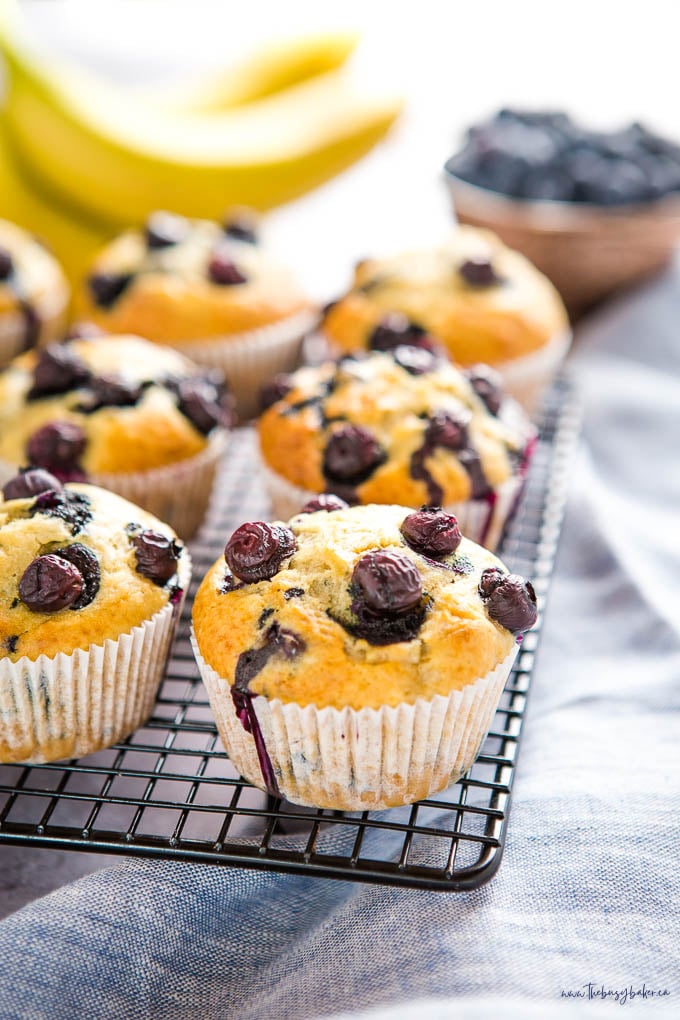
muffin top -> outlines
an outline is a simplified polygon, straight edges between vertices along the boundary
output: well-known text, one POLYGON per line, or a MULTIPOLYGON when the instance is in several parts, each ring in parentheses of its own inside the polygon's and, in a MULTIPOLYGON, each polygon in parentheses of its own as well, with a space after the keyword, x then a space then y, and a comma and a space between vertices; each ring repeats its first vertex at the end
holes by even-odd
POLYGON ((83 316, 111 332, 136 333, 155 341, 182 342, 236 334, 269 325, 307 308, 309 304, 290 272, 272 260, 259 247, 253 219, 242 211, 222 224, 203 220, 190 220, 167 213, 153 213, 143 230, 131 230, 116 238, 97 256, 84 288, 79 310, 83 316))
POLYGON ((508 572, 493 554, 461 536, 455 518, 436 507, 413 511, 397 505, 348 507, 334 497, 319 497, 286 524, 247 523, 236 530, 227 543, 224 559, 218 560, 203 581, 195 599, 193 617, 196 640, 202 656, 217 673, 231 683, 234 700, 247 693, 304 705, 362 708, 399 705, 450 693, 486 675, 508 656, 518 635, 536 621, 535 595, 530 585, 508 572))
POLYGON ((62 479, 82 480, 90 474, 134 472, 176 463, 202 452, 213 432, 231 423, 231 412, 220 376, 200 370, 177 352, 132 336, 76 340, 18 356, 0 375, 0 460, 15 466, 33 464, 50 470, 62 479))
POLYGON ((389 352, 376 352, 299 370, 290 376, 276 378, 270 397, 281 396, 262 416, 259 427, 262 453, 267 466, 296 486, 312 492, 333 491, 352 503, 403 503, 416 506, 427 502, 446 506, 473 498, 484 498, 517 471, 533 434, 533 428, 516 404, 502 393, 495 373, 481 365, 464 372, 429 350, 400 346, 389 352))
POLYGON ((5 485, 0 503, 0 655, 15 661, 24 656, 34 660, 40 655, 54 656, 115 639, 147 620, 171 601, 178 603, 181 590, 189 584, 190 560, 171 529, 148 513, 111 492, 83 484, 64 485, 46 472, 36 469, 18 475, 5 485))
POLYGON ((465 366, 479 361, 497 365, 536 351, 569 326, 565 310, 556 289, 524 256, 504 246, 494 233, 461 225, 441 247, 396 255, 388 258, 363 260, 356 265, 353 285, 347 294, 327 308, 322 331, 342 352, 381 346, 379 333, 376 344, 375 330, 390 313, 401 313, 412 325, 442 341, 453 359, 465 366))
POLYGON ((24 326, 24 345, 27 349, 35 343, 39 334, 41 320, 61 313, 68 299, 69 291, 65 276, 59 264, 41 243, 24 230, 14 224, 0 219, 0 316, 15 312, 21 316, 24 326))

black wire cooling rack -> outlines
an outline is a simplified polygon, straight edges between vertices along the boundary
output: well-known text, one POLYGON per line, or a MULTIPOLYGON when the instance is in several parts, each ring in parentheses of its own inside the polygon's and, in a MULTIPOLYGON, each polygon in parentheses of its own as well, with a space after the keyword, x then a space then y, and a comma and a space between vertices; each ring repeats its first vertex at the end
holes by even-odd
MULTIPOLYGON (((378 812, 351 813, 303 809, 266 796, 237 775, 220 743, 189 645, 190 597, 173 655, 153 713, 145 726, 121 744, 81 759, 47 765, 0 766, 0 844, 4 843, 271 869, 319 876, 450 891, 473 889, 492 877, 501 862, 522 725, 541 624, 526 636, 481 754, 468 774, 442 794, 408 807, 378 812)), ((565 498, 568 463, 578 434, 579 408, 569 383, 561 379, 552 390, 545 406, 540 438, 521 505, 502 546, 502 556, 510 568, 532 578, 544 606, 556 551, 565 498)), ((192 551, 196 579, 191 594, 208 566, 221 554, 226 537, 240 521, 268 516, 267 500, 257 480, 255 442, 251 429, 236 433, 222 469, 212 511, 192 551)))

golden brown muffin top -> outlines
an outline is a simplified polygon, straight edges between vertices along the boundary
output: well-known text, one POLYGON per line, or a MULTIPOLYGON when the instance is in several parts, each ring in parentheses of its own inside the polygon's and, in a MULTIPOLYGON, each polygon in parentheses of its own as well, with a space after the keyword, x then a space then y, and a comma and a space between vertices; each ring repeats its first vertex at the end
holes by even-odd
POLYGON ((439 509, 415 512, 400 506, 369 506, 334 509, 300 513, 285 524, 243 524, 226 543, 225 558, 217 561, 201 584, 194 603, 193 622, 197 645, 205 661, 231 685, 235 703, 243 695, 258 695, 304 705, 362 708, 391 706, 450 693, 486 675, 510 654, 517 633, 533 625, 536 615, 534 590, 506 569, 493 554, 461 536, 454 518, 439 509))
POLYGON ((135 333, 155 341, 180 342, 218 338, 273 324, 309 307, 309 303, 291 273, 268 256, 258 245, 255 232, 243 218, 228 220, 225 225, 203 220, 189 220, 166 213, 155 213, 143 230, 131 230, 116 238, 96 257, 80 298, 80 312, 85 319, 93 321, 110 332, 135 333))
POLYGON ((389 353, 375 352, 300 370, 276 381, 281 397, 263 415, 258 426, 264 463, 291 483, 310 492, 334 491, 350 502, 419 504, 434 503, 446 506, 473 498, 485 498, 518 470, 534 430, 517 405, 504 396, 494 373, 479 365, 465 373, 431 351, 402 346, 389 353))
POLYGON ((447 243, 435 248, 399 254, 391 257, 364 260, 357 264, 351 290, 328 308, 323 324, 323 332, 343 353, 372 347, 375 328, 391 313, 399 313, 444 344, 452 358, 464 366, 479 362, 497 365, 536 351, 569 327, 565 309, 555 288, 524 256, 504 246, 494 233, 462 225, 452 233, 447 243))
POLYGON ((171 600, 177 602, 180 588, 185 589, 189 581, 190 565, 188 556, 172 530, 148 513, 113 493, 85 484, 62 485, 44 471, 31 471, 10 481, 4 488, 7 498, 0 499, 0 655, 15 661, 24 656, 34 661, 41 653, 50 657, 117 638, 153 616, 171 600))
POLYGON ((97 473, 129 473, 176 463, 202 452, 213 429, 229 425, 230 412, 220 378, 202 371, 176 352, 132 336, 104 337, 50 346, 18 356, 0 375, 0 460, 17 467, 30 463, 52 470, 60 477, 74 479, 97 473))
POLYGON ((0 220, 0 315, 12 312, 24 312, 27 306, 39 317, 50 316, 61 310, 68 300, 69 290, 65 276, 59 264, 37 239, 18 226, 5 220, 0 220))

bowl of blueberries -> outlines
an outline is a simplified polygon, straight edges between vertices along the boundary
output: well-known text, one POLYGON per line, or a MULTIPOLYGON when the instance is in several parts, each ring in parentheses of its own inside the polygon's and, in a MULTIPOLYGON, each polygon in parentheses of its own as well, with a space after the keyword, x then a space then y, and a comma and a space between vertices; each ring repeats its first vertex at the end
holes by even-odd
POLYGON ((610 295, 657 272, 670 260, 680 237, 680 146, 636 122, 612 132, 593 131, 580 126, 567 113, 505 109, 468 129, 463 146, 445 163, 445 175, 458 221, 494 230, 506 244, 522 252, 556 284, 572 316, 578 316, 610 295))

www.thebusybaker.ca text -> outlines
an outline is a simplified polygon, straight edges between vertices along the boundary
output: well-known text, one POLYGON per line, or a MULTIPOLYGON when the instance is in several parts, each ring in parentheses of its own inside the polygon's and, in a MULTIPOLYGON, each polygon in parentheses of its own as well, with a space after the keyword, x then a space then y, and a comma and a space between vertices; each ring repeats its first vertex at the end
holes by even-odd
POLYGON ((637 999, 641 1000, 656 999, 670 996, 670 990, 664 989, 648 988, 645 982, 639 987, 635 987, 631 984, 622 988, 610 988, 595 982, 587 982, 577 990, 561 989, 561 997, 569 999, 585 999, 589 1001, 597 1000, 601 1001, 611 1000, 623 1006, 637 999))

